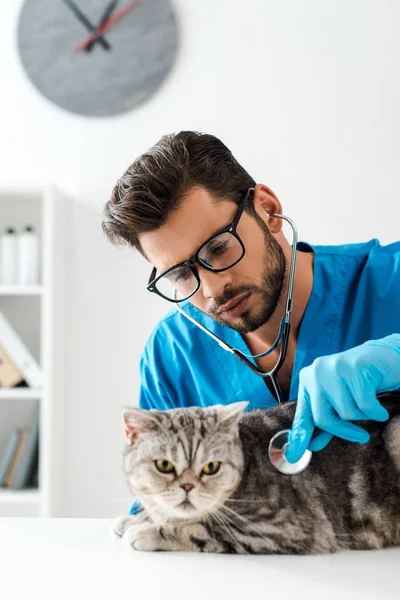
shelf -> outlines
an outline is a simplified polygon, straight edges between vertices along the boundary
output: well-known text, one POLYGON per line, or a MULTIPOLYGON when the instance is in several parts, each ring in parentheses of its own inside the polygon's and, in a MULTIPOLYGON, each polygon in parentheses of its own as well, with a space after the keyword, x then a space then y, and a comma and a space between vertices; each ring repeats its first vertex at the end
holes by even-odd
POLYGON ((32 225, 39 238, 40 250, 37 285, 7 284, 7 279, 0 278, 0 309, 38 364, 42 375, 38 388, 28 387, 0 388, 0 460, 12 433, 15 429, 25 425, 29 427, 30 416, 38 404, 40 409, 40 449, 37 467, 40 489, 16 490, 0 487, 0 517, 46 517, 67 513, 65 491, 65 468, 68 460, 65 427, 65 412, 64 395, 68 378, 67 360, 69 311, 68 298, 65 293, 65 283, 69 265, 73 226, 73 201, 51 185, 33 186, 15 181, 8 184, 4 180, 0 187, 0 223, 3 231, 10 226, 20 233, 27 224, 32 225))
POLYGON ((0 488, 0 505, 2 502, 7 503, 13 502, 14 503, 40 503, 41 499, 40 489, 30 489, 16 490, 4 488, 0 488))
POLYGON ((42 389, 20 388, 0 388, 0 399, 36 399, 42 397, 42 389))
POLYGON ((43 286, 39 285, 26 286, 8 285, 0 285, 0 296, 41 296, 43 293, 43 286))

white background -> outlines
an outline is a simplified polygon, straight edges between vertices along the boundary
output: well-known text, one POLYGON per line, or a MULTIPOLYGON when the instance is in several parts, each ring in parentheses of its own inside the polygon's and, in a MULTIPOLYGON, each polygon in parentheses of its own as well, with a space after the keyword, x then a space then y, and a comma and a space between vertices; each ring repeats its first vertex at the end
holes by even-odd
POLYGON ((2 3, 2 34, 0 38, 0 185, 53 183, 71 197, 73 216, 73 240, 65 292, 70 310, 65 316, 70 334, 67 346, 67 464, 61 466, 66 478, 65 516, 114 516, 127 510, 129 497, 121 471, 123 436, 120 407, 136 403, 138 388, 138 356, 150 330, 167 307, 144 290, 149 267, 135 252, 116 250, 104 240, 101 230, 101 210, 118 178, 134 158, 156 142, 162 134, 189 128, 219 135, 256 180, 270 186, 280 198, 285 212, 297 222, 300 239, 313 243, 334 244, 368 240, 376 236, 384 244, 399 239, 400 224, 400 72, 397 60, 400 54, 400 3, 396 0, 277 1, 263 0, 174 0, 181 28, 181 48, 174 71, 151 101, 132 113, 109 119, 84 118, 63 112, 38 94, 21 69, 16 48, 16 26, 22 0, 2 3))

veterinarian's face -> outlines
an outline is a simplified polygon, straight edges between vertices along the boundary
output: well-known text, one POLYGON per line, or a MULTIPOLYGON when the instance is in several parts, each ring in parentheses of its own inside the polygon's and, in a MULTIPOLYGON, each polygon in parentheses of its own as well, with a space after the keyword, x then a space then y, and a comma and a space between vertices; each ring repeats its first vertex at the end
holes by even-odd
MULTIPOLYGON (((268 321, 275 309, 282 292, 286 268, 286 260, 277 236, 270 232, 268 225, 268 216, 265 210, 265 198, 260 202, 257 186, 254 195, 255 217, 243 212, 237 228, 237 232, 245 248, 245 253, 242 259, 226 271, 213 272, 196 263, 194 266, 198 273, 201 283, 200 288, 189 300, 194 306, 223 325, 227 325, 241 333, 247 333, 255 330, 268 321)), ((217 200, 204 188, 194 187, 189 192, 177 210, 172 213, 165 224, 155 231, 140 235, 140 240, 144 253, 157 270, 157 276, 173 266, 189 259, 209 237, 232 222, 238 206, 229 200, 217 200)))

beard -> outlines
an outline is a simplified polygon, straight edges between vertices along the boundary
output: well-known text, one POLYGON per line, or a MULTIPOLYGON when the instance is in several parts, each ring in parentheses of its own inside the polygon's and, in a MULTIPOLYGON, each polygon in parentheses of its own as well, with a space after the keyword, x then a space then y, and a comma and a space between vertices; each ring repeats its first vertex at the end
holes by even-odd
POLYGON ((244 284, 235 288, 227 289, 221 297, 214 299, 214 303, 207 314, 223 326, 227 326, 243 335, 252 332, 256 330, 269 321, 280 301, 283 291, 286 274, 286 258, 281 247, 264 223, 260 220, 260 225, 263 230, 264 236, 264 256, 262 278, 260 287, 253 284, 244 284), (260 308, 252 313, 247 310, 234 320, 234 322, 226 321, 220 317, 218 310, 221 306, 238 295, 246 292, 259 295, 261 299, 261 304, 260 308))

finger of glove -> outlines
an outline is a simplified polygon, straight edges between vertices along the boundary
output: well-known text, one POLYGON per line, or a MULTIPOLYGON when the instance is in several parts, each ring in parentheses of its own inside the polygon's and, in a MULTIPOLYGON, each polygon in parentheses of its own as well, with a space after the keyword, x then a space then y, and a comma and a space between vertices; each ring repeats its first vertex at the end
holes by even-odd
POLYGON ((392 390, 398 386, 398 375, 400 368, 400 348, 399 346, 400 334, 394 334, 379 340, 373 340, 366 342, 363 346, 368 354, 368 364, 372 366, 372 375, 377 377, 376 386, 378 392, 392 390))
POLYGON ((320 428, 328 432, 334 436, 339 437, 348 441, 362 443, 366 443, 369 439, 369 435, 366 430, 359 426, 342 419, 336 414, 332 408, 329 411, 330 416, 323 424, 317 423, 320 428))
MULTIPOLYGON (((333 386, 330 386, 329 394, 325 392, 322 392, 327 402, 335 412, 337 417, 345 421, 354 420, 365 420, 366 416, 359 408, 353 396, 347 387, 344 382, 337 380, 333 386)), ((322 426, 324 422, 324 415, 319 416, 318 406, 312 406, 314 419, 317 424, 322 426)))
POLYGON ((377 398, 376 393, 376 388, 371 379, 371 375, 370 371, 366 370, 364 372, 358 373, 357 379, 349 380, 348 386, 356 404, 364 419, 378 421, 386 421, 389 417, 389 413, 381 404, 377 398))
POLYGON ((349 422, 350 419, 355 420, 365 420, 365 416, 359 410, 352 395, 347 387, 338 377, 330 381, 329 389, 329 393, 321 389, 319 397, 312 396, 310 399, 311 405, 312 415, 315 425, 321 429, 335 436, 354 442, 364 443, 368 441, 369 437, 368 433, 360 427, 349 422))
POLYGON ((300 385, 299 394, 295 415, 293 422, 292 429, 289 434, 288 441, 288 445, 285 452, 285 456, 289 463, 296 463, 302 456, 307 449, 314 431, 314 423, 307 393, 302 385, 300 385))
POLYGON ((333 438, 333 435, 325 431, 319 433, 311 440, 309 444, 308 449, 313 452, 318 452, 324 449, 330 443, 333 438))

